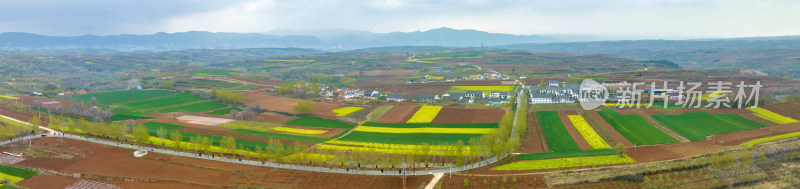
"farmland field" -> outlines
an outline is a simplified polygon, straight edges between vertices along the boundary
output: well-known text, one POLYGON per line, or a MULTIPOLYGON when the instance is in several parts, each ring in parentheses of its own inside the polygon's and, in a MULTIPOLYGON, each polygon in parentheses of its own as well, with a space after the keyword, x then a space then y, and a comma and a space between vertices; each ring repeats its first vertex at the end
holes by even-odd
POLYGON ((442 108, 441 106, 423 106, 406 122, 409 123, 429 123, 434 120, 439 112, 442 108))
POLYGON ((387 154, 398 154, 419 155, 423 155, 431 153, 444 156, 453 155, 455 151, 462 154, 465 153, 469 153, 471 148, 470 146, 464 146, 460 149, 456 146, 434 145, 418 145, 396 144, 374 143, 332 140, 331 140, 317 146, 317 149, 344 151, 348 151, 371 152, 387 154))
POLYGON ((582 116, 578 115, 568 115, 569 119, 582 136, 592 148, 598 149, 611 148, 595 131, 585 120, 582 116))
POLYGON ((591 156, 595 156, 610 155, 619 154, 618 150, 610 149, 600 149, 596 150, 573 151, 567 152, 554 152, 534 153, 520 154, 516 156, 516 160, 527 160, 546 159, 559 158, 572 157, 591 156))
POLYGON ((577 151, 581 151, 577 144, 572 138, 561 121, 559 117, 557 112, 553 111, 538 111, 536 113, 543 132, 552 152, 556 152, 577 151))
POLYGON ((672 115, 658 114, 650 116, 671 130, 692 141, 698 141, 705 140, 706 136, 761 128, 766 126, 742 117, 737 114, 716 114, 712 115, 705 112, 692 112, 688 113, 672 115))
POLYGON ((354 131, 366 132, 383 133, 429 133, 452 134, 486 134, 491 132, 495 130, 490 128, 439 128, 429 127, 407 128, 403 128, 381 127, 359 126, 354 129, 354 131))
POLYGON ((377 127, 386 127, 409 128, 422 128, 426 127, 445 128, 498 128, 498 123, 384 123, 370 122, 366 122, 362 125, 366 126, 377 127))
POLYGON ((126 90, 124 91, 120 91, 97 93, 88 94, 80 95, 75 95, 71 96, 81 100, 85 102, 90 102, 92 97, 96 97, 98 104, 112 103, 130 101, 163 96, 175 94, 177 92, 165 90, 126 90))
MULTIPOLYGON (((158 129, 164 127, 168 132, 163 136, 169 140, 172 129, 173 130, 180 129, 186 127, 183 126, 171 124, 155 122, 149 122, 144 124, 151 136, 160 142, 161 140, 157 134, 158 129)), ((183 137, 183 142, 190 142, 191 137, 206 137, 212 140, 212 145, 219 146, 221 141, 223 137, 202 134, 187 132, 180 132, 183 137)), ((251 150, 257 147, 265 146, 267 143, 236 139, 236 144, 241 145, 245 148, 251 150)), ((250 134, 249 132, 244 134, 250 134)), ((266 137, 272 137, 271 135, 266 137)), ((277 136, 272 138, 278 138, 277 136)), ((289 136, 294 136, 293 134, 289 136)), ((296 137, 301 137, 300 135, 296 137)), ((308 138, 313 138, 312 136, 308 138)), ((234 132, 233 130, 230 132, 234 132)))
POLYGON ((779 124, 785 124, 798 122, 798 120, 786 117, 782 115, 778 114, 766 109, 755 107, 757 108, 747 108, 752 111, 753 111, 755 115, 766 120, 779 124))
POLYGON ((204 75, 212 75, 227 76, 231 75, 229 70, 208 69, 202 69, 204 70, 196 70, 188 71, 187 73, 193 74, 204 75))
POLYGON ((115 114, 111 116, 106 118, 107 120, 114 121, 132 120, 147 119, 153 119, 152 117, 140 116, 129 115, 121 114, 115 114))
POLYGON ((588 166, 622 164, 635 163, 635 161, 628 156, 621 157, 618 155, 608 155, 604 156, 576 157, 554 159, 532 160, 526 160, 513 162, 508 164, 492 168, 492 170, 528 170, 551 169, 561 168, 578 167, 588 166))
POLYGON ((296 134, 311 135, 319 135, 324 134, 328 132, 327 130, 318 130, 302 129, 286 127, 277 127, 273 128, 274 131, 278 131, 283 132, 296 134))
POLYGON ((222 108, 228 106, 226 105, 217 103, 212 101, 207 101, 209 102, 205 102, 176 107, 161 109, 160 109, 155 112, 164 113, 183 111, 192 113, 196 113, 211 110, 222 108))
POLYGON ((204 114, 219 115, 229 115, 231 110, 242 111, 242 109, 233 107, 229 108, 214 111, 206 113, 204 114))
POLYGON ((752 147, 752 146, 763 143, 780 140, 797 137, 800 137, 800 132, 793 132, 795 133, 791 133, 780 135, 756 139, 740 144, 742 146, 752 147))
POLYGON ((275 138, 291 140, 306 142, 310 142, 319 143, 326 141, 330 139, 324 138, 323 138, 303 136, 284 134, 265 132, 256 131, 243 129, 236 129, 228 131, 231 132, 247 134, 264 137, 275 138))
MULTIPOLYGON (((38 172, 12 167, 0 165, 0 181, 7 181, 11 184, 13 184, 21 181, 35 176, 38 175, 38 172)), ((6 187, 4 184, 0 183, 0 188, 14 188, 12 187, 6 187)))
POLYGON ((424 143, 434 145, 438 145, 446 143, 453 144, 460 140, 466 144, 472 138, 479 138, 482 134, 449 134, 427 133, 405 133, 401 134, 389 133, 378 133, 354 131, 349 134, 339 139, 340 141, 368 142, 394 144, 414 144, 418 145, 424 143))
POLYGON ((225 82, 221 81, 213 80, 195 79, 191 79, 189 80, 184 80, 176 82, 175 85, 186 86, 196 87, 213 88, 234 88, 240 86, 241 86, 241 84, 225 82))
POLYGON ((163 97, 141 100, 133 101, 129 102, 119 103, 119 105, 123 105, 128 107, 132 111, 137 111, 157 108, 178 105, 183 104, 200 101, 204 100, 190 93, 180 93, 180 94, 163 97))
POLYGON ((336 114, 337 117, 340 117, 345 116, 354 112, 364 109, 363 107, 342 107, 344 108, 340 108, 332 110, 332 112, 336 114))
POLYGON ((284 123, 282 124, 288 125, 305 126, 310 127, 333 128, 346 129, 350 129, 354 127, 353 125, 348 125, 348 124, 333 120, 330 120, 318 117, 301 117, 284 123))
POLYGON ((622 115, 611 109, 604 109, 596 111, 602 118, 627 139, 636 145, 650 145, 655 144, 676 143, 680 141, 668 135, 654 126, 652 125, 639 115, 622 115))

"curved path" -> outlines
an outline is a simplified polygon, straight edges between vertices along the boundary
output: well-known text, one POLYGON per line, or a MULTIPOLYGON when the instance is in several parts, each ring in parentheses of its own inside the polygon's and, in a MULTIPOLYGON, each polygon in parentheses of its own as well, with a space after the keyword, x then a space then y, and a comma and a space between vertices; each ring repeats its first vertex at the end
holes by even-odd
MULTIPOLYGON (((394 175, 398 176, 407 175, 430 175, 442 173, 458 172, 482 167, 496 162, 510 154, 505 154, 501 157, 495 156, 479 162, 459 167, 432 170, 406 171, 402 172, 396 171, 387 171, 383 172, 374 170, 352 170, 333 168, 306 166, 274 163, 270 163, 248 160, 242 160, 215 156, 201 155, 196 154, 156 148, 139 146, 130 144, 85 137, 81 136, 61 133, 49 128, 39 126, 39 128, 48 131, 48 135, 39 135, 27 136, 16 138, 6 141, 0 142, 0 146, 19 141, 24 140, 47 137, 60 137, 96 143, 125 148, 141 150, 147 150, 152 152, 187 157, 233 163, 288 169, 306 171, 333 173, 372 175, 394 175)), ((0 116, 22 123, 29 124, 29 123, 10 118, 0 115, 0 116)), ((521 95, 518 94, 517 103, 521 101, 521 95)), ((512 128, 512 137, 515 132, 512 128)), ((514 127, 517 120, 515 116, 514 127)))

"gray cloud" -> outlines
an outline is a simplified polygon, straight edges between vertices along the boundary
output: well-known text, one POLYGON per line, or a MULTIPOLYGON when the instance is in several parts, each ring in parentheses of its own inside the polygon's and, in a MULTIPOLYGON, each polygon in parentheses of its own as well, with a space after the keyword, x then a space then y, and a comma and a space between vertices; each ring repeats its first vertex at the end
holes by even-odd
POLYGON ((128 33, 143 34, 159 32, 177 32, 199 30, 222 32, 264 32, 279 28, 286 29, 355 29, 379 32, 427 30, 432 28, 447 27, 519 34, 581 34, 659 36, 716 37, 783 35, 800 35, 800 2, 792 0, 766 0, 760 1, 738 0, 500 0, 448 0, 436 1, 414 0, 249 0, 203 1, 182 0, 174 1, 145 0, 137 1, 81 0, 53 1, 32 1, 10 0, 0 7, 0 32, 19 31, 54 35, 113 34, 128 33))

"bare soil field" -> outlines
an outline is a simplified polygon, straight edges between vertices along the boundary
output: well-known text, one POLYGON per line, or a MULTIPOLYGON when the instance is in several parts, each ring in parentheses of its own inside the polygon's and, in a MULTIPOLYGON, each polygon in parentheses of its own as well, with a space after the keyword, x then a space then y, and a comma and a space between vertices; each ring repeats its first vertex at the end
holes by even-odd
POLYGON ((257 115, 265 121, 275 123, 282 123, 290 121, 296 119, 297 117, 281 115, 269 113, 263 113, 257 115))
MULTIPOLYGON (((81 159, 60 162, 61 166, 53 167, 53 164, 46 164, 47 158, 34 158, 24 161, 26 166, 51 170, 67 174, 80 174, 84 176, 83 180, 95 180, 102 183, 112 184, 125 188, 184 188, 244 187, 294 188, 417 188, 425 184, 430 180, 431 176, 409 176, 405 187, 402 184, 402 177, 392 176, 373 176, 319 173, 243 165, 151 153, 143 158, 135 158, 130 155, 134 150, 100 145, 93 143, 67 139, 43 138, 33 140, 34 145, 60 150, 69 150, 82 152, 86 157, 81 159), (46 161, 30 161, 37 159, 46 161), (93 178, 104 178, 99 180, 93 178)), ((19 184, 32 188, 39 188, 39 186, 56 186, 60 188, 74 183, 80 179, 59 176, 41 175, 19 184)))
POLYGON ((794 119, 800 119, 800 102, 791 102, 789 103, 785 103, 775 104, 764 106, 760 106, 760 107, 774 112, 775 113, 788 117, 790 117, 794 119))
POLYGON ((378 119, 377 118, 376 122, 387 123, 404 123, 413 116, 413 115, 416 111, 420 109, 420 107, 418 106, 395 106, 385 114, 378 119))
POLYGON ((450 108, 443 108, 432 122, 435 123, 494 123, 499 122, 502 118, 506 111, 502 109, 472 109, 450 108))
POLYGON ((528 137, 526 138, 517 152, 522 153, 533 153, 546 152, 550 151, 545 141, 544 134, 542 133, 542 129, 539 124, 538 119, 535 112, 529 112, 527 122, 528 128, 528 137))
MULTIPOLYGON (((278 112, 293 113, 293 109, 296 104, 298 100, 297 99, 281 97, 269 95, 254 93, 245 93, 242 103, 248 106, 253 106, 257 103, 259 103, 260 107, 267 110, 272 111, 278 112)), ((332 110, 346 106, 341 105, 319 102, 314 102, 314 116, 317 116, 329 119, 336 119, 336 115, 332 111, 332 110)))
POLYGON ((560 119, 573 139, 581 150, 591 150, 593 149, 588 143, 582 136, 578 130, 577 130, 569 119, 567 115, 578 115, 576 111, 574 110, 558 110, 557 112, 558 114, 560 119))
POLYGON ((498 176, 484 176, 460 174, 453 174, 452 177, 448 175, 444 175, 440 183, 442 189, 457 188, 548 188, 543 175, 520 175, 498 176), (464 180, 467 179, 467 184, 465 187, 464 180), (486 180, 486 184, 482 183, 485 178, 486 180))

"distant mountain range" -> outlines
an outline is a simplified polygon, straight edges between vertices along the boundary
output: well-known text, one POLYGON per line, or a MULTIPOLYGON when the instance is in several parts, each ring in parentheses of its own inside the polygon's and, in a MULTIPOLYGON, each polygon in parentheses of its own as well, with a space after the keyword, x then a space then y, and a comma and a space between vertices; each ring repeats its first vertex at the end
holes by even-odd
POLYGON ((61 36, 47 36, 28 33, 9 32, 0 34, 0 50, 58 49, 111 49, 123 51, 161 51, 191 49, 230 49, 253 48, 306 48, 330 51, 347 50, 372 47, 395 46, 481 46, 506 45, 520 43, 536 43, 557 42, 562 40, 552 37, 533 35, 519 35, 491 33, 474 30, 459 30, 447 28, 439 28, 421 32, 394 32, 385 34, 351 30, 306 30, 300 31, 280 30, 265 34, 249 33, 216 33, 199 31, 175 33, 158 33, 150 35, 121 35, 99 36, 90 35, 65 37, 61 36))

